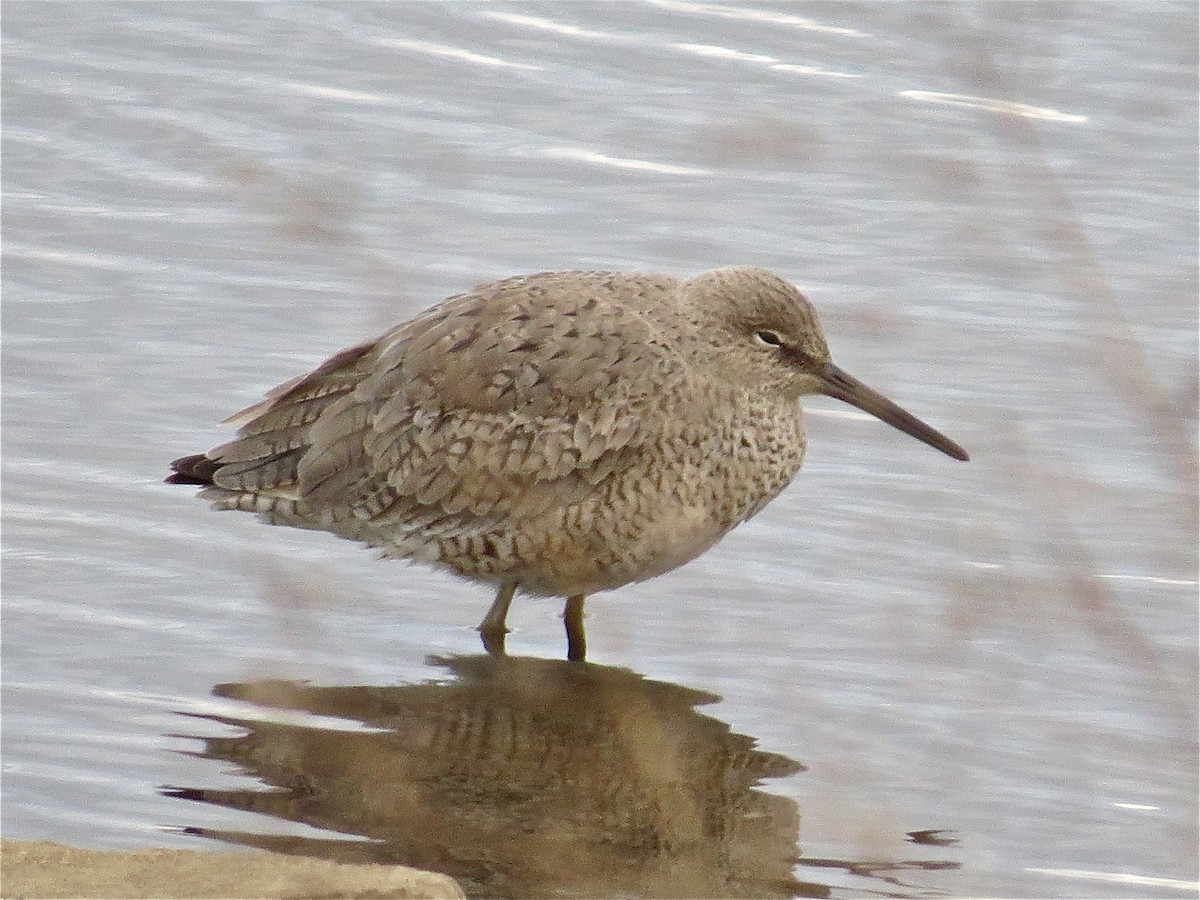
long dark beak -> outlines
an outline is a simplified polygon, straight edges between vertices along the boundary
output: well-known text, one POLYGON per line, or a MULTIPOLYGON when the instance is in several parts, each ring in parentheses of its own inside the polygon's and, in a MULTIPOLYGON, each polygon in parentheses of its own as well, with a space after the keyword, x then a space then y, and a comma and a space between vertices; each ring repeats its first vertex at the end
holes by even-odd
POLYGON ((878 418, 888 424, 958 460, 967 461, 970 457, 961 446, 830 362, 819 376, 823 393, 848 403, 878 418))

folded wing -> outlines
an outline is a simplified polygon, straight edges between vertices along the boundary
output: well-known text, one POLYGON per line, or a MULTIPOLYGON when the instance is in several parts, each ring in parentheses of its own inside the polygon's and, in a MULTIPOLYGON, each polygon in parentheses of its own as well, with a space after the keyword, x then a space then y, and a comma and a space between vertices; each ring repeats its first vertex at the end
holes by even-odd
POLYGON ((241 427, 236 439, 209 452, 213 498, 222 507, 254 510, 282 523, 329 529, 374 544, 395 544, 419 533, 424 538, 485 531, 496 523, 529 517, 588 496, 605 477, 629 463, 634 451, 657 437, 648 415, 664 394, 663 385, 686 376, 639 309, 587 301, 613 287, 614 276, 603 273, 556 273, 498 282, 451 299, 374 341, 344 350, 307 375, 275 388, 262 402, 232 417, 241 427), (579 293, 568 303, 553 294, 567 290, 579 293))

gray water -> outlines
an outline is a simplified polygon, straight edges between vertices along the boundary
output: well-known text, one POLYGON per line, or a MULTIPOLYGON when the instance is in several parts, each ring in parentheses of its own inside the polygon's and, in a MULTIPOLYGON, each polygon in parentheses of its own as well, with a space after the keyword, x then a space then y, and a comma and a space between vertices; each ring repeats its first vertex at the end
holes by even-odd
MULTIPOLYGON (((588 630, 596 678, 629 679, 630 710, 671 696, 673 717, 716 748, 753 741, 776 764, 736 811, 705 795, 718 824, 770 810, 772 858, 798 857, 793 882, 717 881, 736 893, 1181 897, 1196 894, 1197 810, 1197 16, 1194 3, 851 3, 57 4, 8 1, 3 8, 3 834, 101 847, 262 845, 315 854, 367 836, 376 857, 422 863, 400 821, 368 828, 365 814, 268 803, 268 785, 332 774, 294 759, 284 771, 227 743, 268 730, 282 689, 301 733, 335 759, 357 734, 397 728, 409 690, 427 681, 456 695, 470 680, 427 659, 445 655, 469 671, 488 591, 421 568, 381 562, 349 543, 211 512, 186 489, 160 483, 170 459, 223 441, 217 422, 328 355, 481 280, 553 268, 619 268, 686 274, 733 262, 768 266, 796 282, 818 306, 837 362, 963 443, 974 459, 961 465, 828 399, 810 402, 807 468, 776 502, 702 558, 669 575, 590 600, 588 630), (908 833, 928 830, 942 845, 915 845, 908 833), (344 691, 297 699, 306 684, 344 691)), ((699 855, 649 881, 576 884, 525 881, 483 851, 463 880, 479 892, 685 892, 699 855)), ((516 657, 562 658, 558 603, 518 598, 508 650, 516 657)), ((395 756, 353 784, 378 807, 401 786, 395 756)), ((634 716, 638 741, 657 719, 634 716)), ((647 794, 614 792, 633 810, 647 794)), ((552 821, 514 819, 534 834, 552 821)))

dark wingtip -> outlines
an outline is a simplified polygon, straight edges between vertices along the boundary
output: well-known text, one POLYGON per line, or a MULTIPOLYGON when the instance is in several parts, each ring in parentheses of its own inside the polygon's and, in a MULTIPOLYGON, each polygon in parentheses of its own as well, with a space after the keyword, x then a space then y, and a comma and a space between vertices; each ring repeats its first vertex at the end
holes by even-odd
POLYGON ((213 484, 213 476, 217 468, 216 463, 204 454, 196 454, 179 458, 170 463, 174 474, 167 477, 164 481, 169 484, 207 486, 213 484))

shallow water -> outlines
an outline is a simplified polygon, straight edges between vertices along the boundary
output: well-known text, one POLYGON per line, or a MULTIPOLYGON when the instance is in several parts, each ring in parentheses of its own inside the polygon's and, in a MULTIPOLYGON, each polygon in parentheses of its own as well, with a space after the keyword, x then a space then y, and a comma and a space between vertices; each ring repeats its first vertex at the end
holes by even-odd
MULTIPOLYGON (((634 714, 632 759, 675 759, 648 739, 668 721, 711 748, 755 741, 777 777, 712 798, 686 766, 666 773, 696 790, 661 794, 712 812, 647 818, 621 854, 575 820, 573 851, 613 882, 557 880, 535 841, 559 809, 552 727, 514 732, 512 747, 545 761, 542 807, 484 797, 469 815, 522 830, 523 839, 464 862, 451 845, 462 803, 427 803, 420 821, 470 889, 498 893, 660 893, 725 883, 730 892, 1174 896, 1196 893, 1196 330, 1196 11, 1192 4, 978 4, 736 4, 48 5, 6 2, 3 11, 3 815, 5 835, 101 847, 214 846, 213 837, 322 853, 351 836, 374 838, 367 855, 433 864, 383 811, 404 810, 400 756, 368 756, 371 778, 355 781, 323 760, 416 746, 394 727, 409 697, 468 691, 486 590, 420 568, 380 562, 350 544, 216 513, 162 480, 168 460, 219 442, 216 422, 327 355, 481 279, 559 267, 631 268, 685 274, 730 262, 766 265, 796 281, 819 307, 838 363, 961 441, 974 457, 964 466, 828 400, 811 402, 806 471, 774 504, 704 557, 667 576, 588 601, 594 676, 626 685, 596 733, 619 733, 617 709, 634 714), (334 749, 270 768, 247 747, 284 697, 293 709, 284 746, 334 749), (791 875, 732 875, 747 821, 762 823, 775 859, 799 858, 791 875), (314 791, 354 786, 362 800, 300 813, 265 790, 286 776, 314 791), (945 844, 915 845, 910 833, 930 830, 945 844), (670 717, 646 698, 671 697, 670 717)), ((647 809, 644 766, 580 757, 591 825, 647 809), (603 767, 626 775, 604 788, 603 767)), ((556 602, 518 599, 509 644, 518 672, 564 652, 556 602)))

